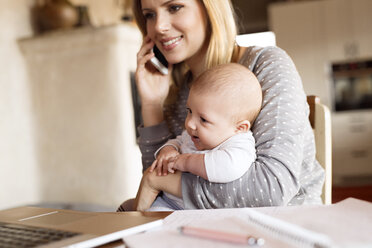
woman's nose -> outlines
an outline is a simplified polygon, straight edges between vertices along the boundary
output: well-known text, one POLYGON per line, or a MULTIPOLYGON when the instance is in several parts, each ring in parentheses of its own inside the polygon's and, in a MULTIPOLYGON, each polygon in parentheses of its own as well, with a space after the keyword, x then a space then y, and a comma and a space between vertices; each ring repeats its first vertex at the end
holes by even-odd
POLYGON ((158 33, 164 34, 165 33, 170 29, 170 25, 169 18, 165 15, 158 14, 156 22, 155 29, 158 33))

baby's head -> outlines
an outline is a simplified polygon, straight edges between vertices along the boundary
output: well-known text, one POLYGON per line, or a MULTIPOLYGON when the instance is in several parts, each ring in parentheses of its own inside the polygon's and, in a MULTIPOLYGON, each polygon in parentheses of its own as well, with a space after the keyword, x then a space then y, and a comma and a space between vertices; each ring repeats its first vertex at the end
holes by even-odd
POLYGON ((254 74, 244 66, 236 63, 230 63, 214 67, 204 72, 192 83, 187 104, 189 111, 185 125, 187 130, 192 137, 194 136, 193 140, 196 146, 200 150, 211 149, 218 145, 236 133, 249 131, 261 108, 262 98, 262 93, 260 85, 254 74), (208 131, 208 135, 204 135, 204 131, 208 131), (200 141, 200 147, 196 144, 200 141))
POLYGON ((212 96, 216 102, 220 102, 227 106, 225 116, 230 117, 238 121, 245 119, 249 121, 251 125, 252 125, 258 114, 261 108, 262 100, 262 93, 260 85, 254 74, 244 66, 236 63, 230 63, 217 66, 205 72, 198 77, 192 85, 191 89, 192 93, 201 96, 199 97, 212 96))

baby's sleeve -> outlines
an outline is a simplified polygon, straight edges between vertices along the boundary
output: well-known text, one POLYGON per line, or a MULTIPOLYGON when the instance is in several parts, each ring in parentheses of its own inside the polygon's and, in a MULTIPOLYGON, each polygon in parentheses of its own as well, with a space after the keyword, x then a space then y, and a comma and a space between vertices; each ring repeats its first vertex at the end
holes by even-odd
POLYGON ((256 160, 255 141, 251 132, 249 132, 236 135, 232 137, 214 149, 205 153, 204 160, 208 181, 216 183, 226 183, 231 182, 243 176, 248 170, 251 164, 256 160))
POLYGON ((182 139, 182 135, 178 135, 176 138, 168 140, 166 143, 156 150, 154 154, 154 158, 156 159, 158 154, 162 148, 164 148, 166 146, 171 146, 175 148, 179 153, 180 151, 180 149, 183 142, 182 139))

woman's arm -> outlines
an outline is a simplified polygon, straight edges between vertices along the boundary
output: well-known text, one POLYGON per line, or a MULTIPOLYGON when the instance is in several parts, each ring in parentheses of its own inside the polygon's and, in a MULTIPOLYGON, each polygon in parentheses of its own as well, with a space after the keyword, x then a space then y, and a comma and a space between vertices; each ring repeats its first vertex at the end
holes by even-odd
POLYGON ((254 47, 245 54, 244 62, 255 74, 260 81, 263 92, 263 104, 262 109, 252 129, 256 141, 257 159, 250 167, 249 171, 239 179, 227 184, 212 183, 188 173, 182 174, 182 194, 186 209, 196 208, 247 207, 286 205, 290 203, 301 204, 309 196, 319 197, 323 172, 314 160, 315 156, 313 138, 308 120, 308 107, 300 78, 293 63, 286 53, 278 48, 260 48, 254 47), (313 189, 313 192, 305 192, 307 187, 313 189), (310 184, 317 185, 311 188, 310 184))
POLYGON ((141 100, 141 110, 143 125, 137 129, 140 135, 138 141, 142 155, 143 171, 151 165, 154 159, 153 155, 155 151, 169 139, 173 137, 165 121, 163 111, 164 107, 164 103, 168 95, 170 86, 171 79, 172 65, 169 65, 169 75, 164 75, 157 71, 148 61, 154 56, 152 49, 155 43, 148 37, 144 37, 143 42, 139 51, 137 54, 137 68, 135 73, 137 90, 141 100))
POLYGON ((164 145, 167 140, 174 137, 167 126, 166 122, 163 122, 158 125, 153 126, 149 127, 145 127, 141 126, 138 128, 139 134, 138 142, 142 157, 143 172, 149 167, 150 167, 154 160, 155 160, 154 155, 157 150, 163 145, 164 145))
POLYGON ((151 172, 148 168, 144 173, 134 202, 134 210, 141 211, 147 210, 152 204, 160 191, 165 191, 171 194, 180 198, 182 197, 181 188, 181 172, 177 171, 173 174, 171 173, 165 176, 157 176, 155 172, 151 172))
POLYGON ((178 91, 175 104, 166 105, 164 109, 164 121, 160 124, 148 127, 140 126, 138 129, 139 133, 139 137, 138 141, 142 156, 143 172, 151 165, 155 158, 154 157, 155 152, 170 139, 172 139, 181 134, 183 130, 183 124, 185 120, 187 114, 186 107, 186 102, 188 94, 188 88, 186 85, 182 85, 180 90, 178 91))

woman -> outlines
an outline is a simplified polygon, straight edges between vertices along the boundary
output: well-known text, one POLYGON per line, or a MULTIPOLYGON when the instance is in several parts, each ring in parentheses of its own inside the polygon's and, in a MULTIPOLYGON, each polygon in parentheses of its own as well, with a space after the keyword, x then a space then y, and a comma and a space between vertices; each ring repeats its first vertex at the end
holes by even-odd
POLYGON ((137 22, 144 38, 142 46, 138 52, 136 78, 142 105, 143 126, 139 128, 140 135, 139 142, 142 156, 144 176, 140 186, 151 188, 154 195, 163 191, 182 197, 186 208, 256 207, 265 206, 311 204, 321 203, 320 197, 324 176, 324 171, 315 159, 315 150, 314 139, 308 119, 308 107, 300 78, 291 60, 285 52, 275 47, 240 47, 235 44, 236 28, 233 11, 229 0, 134 0, 134 11, 137 22), (170 174, 164 177, 159 177, 145 170, 150 166, 154 159, 153 154, 164 143, 182 132, 182 124, 186 116, 185 104, 190 83, 202 72, 208 68, 227 62, 237 62, 246 66, 254 73, 259 80, 263 91, 263 103, 261 112, 253 125, 252 131, 256 140, 257 159, 244 176, 233 182, 225 184, 212 183, 189 173, 170 174), (155 44, 169 61, 170 75, 161 75, 148 61, 154 56, 151 50, 155 44))

